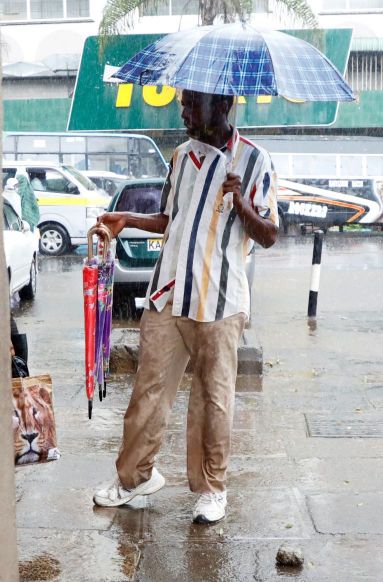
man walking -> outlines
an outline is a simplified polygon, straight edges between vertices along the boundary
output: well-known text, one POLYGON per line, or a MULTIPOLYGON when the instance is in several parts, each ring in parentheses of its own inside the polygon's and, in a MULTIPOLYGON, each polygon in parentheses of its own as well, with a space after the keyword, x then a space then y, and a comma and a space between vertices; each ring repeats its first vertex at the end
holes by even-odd
POLYGON ((94 503, 103 506, 116 506, 128 503, 137 495, 151 494, 163 487, 165 480, 154 466, 155 456, 159 449, 179 383, 189 360, 193 362, 193 378, 189 401, 187 424, 187 470, 190 489, 198 495, 192 518, 197 523, 214 523, 225 517, 226 499, 226 472, 229 456, 234 403, 238 343, 249 314, 249 293, 245 270, 246 255, 253 240, 267 249, 277 238, 278 218, 276 195, 276 180, 269 154, 241 136, 228 122, 228 115, 234 99, 229 96, 213 95, 184 90, 182 94, 182 115, 190 140, 175 150, 163 191, 160 213, 149 215, 116 212, 103 215, 99 221, 107 225, 115 236, 126 226, 164 234, 162 250, 149 285, 141 323, 139 364, 132 396, 125 416, 123 440, 116 463, 118 478, 113 484, 94 493, 94 503))

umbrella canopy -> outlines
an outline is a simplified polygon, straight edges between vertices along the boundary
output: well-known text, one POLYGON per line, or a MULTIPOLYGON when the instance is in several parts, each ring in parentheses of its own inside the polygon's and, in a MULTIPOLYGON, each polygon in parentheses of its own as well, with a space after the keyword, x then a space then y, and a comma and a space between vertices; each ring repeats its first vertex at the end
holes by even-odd
POLYGON ((164 85, 206 93, 229 95, 279 95, 293 99, 300 99, 310 101, 350 101, 354 99, 352 91, 337 69, 320 51, 310 44, 293 36, 278 31, 257 29, 248 25, 236 24, 224 24, 219 26, 204 26, 167 35, 139 52, 120 68, 113 76, 128 83, 137 83, 143 85, 164 85))

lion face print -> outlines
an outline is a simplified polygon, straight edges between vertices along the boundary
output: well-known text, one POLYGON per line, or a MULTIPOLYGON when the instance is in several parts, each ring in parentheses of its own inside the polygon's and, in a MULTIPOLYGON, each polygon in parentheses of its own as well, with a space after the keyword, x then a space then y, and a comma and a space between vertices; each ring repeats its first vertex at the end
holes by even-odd
POLYGON ((39 462, 56 458, 56 437, 54 416, 52 408, 50 386, 36 378, 25 378, 13 381, 13 399, 14 409, 12 421, 13 423, 15 458, 15 464, 21 464, 39 462))

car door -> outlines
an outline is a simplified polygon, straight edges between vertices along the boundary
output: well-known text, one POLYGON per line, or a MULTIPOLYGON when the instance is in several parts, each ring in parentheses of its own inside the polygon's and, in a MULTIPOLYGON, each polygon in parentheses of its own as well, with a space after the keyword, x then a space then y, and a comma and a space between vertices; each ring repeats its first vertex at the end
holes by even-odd
POLYGON ((46 167, 37 167, 27 166, 27 173, 39 204, 40 212, 40 223, 53 221, 61 225, 67 230, 70 237, 74 237, 79 236, 79 232, 84 230, 85 212, 85 204, 80 195, 78 186, 73 182, 62 172, 59 169, 46 167))
POLYGON ((20 289, 28 283, 30 275, 30 269, 32 258, 31 249, 23 230, 23 225, 19 217, 11 205, 4 201, 3 211, 4 217, 4 244, 7 266, 10 270, 11 276, 10 284, 12 293, 20 289))

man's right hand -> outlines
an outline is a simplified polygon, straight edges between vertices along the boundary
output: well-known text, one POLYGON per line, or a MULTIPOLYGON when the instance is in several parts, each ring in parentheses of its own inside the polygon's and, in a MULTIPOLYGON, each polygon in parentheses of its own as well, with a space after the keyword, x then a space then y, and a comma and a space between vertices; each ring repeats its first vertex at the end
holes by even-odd
POLYGON ((97 224, 103 223, 109 228, 113 235, 113 237, 117 237, 117 236, 127 225, 127 217, 128 213, 122 212, 109 212, 100 216, 97 220, 97 224))

